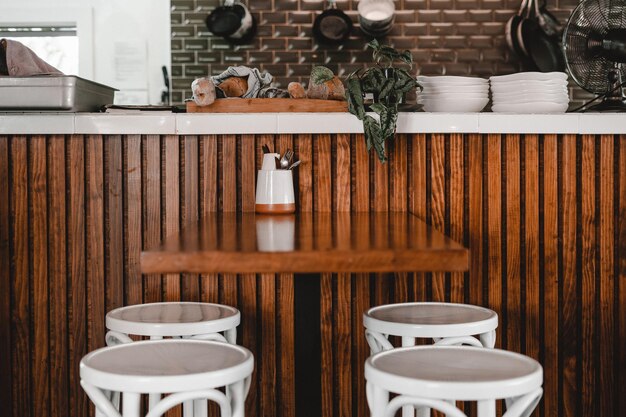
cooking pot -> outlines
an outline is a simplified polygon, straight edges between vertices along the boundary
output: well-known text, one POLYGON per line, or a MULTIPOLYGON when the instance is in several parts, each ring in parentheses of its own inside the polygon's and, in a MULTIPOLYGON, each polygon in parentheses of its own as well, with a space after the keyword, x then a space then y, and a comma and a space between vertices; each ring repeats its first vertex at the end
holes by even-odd
POLYGON ((395 6, 393 0, 361 0, 358 4, 359 22, 362 30, 365 34, 375 38, 383 37, 390 31, 393 25, 395 16, 395 6))
POLYGON ((206 19, 206 24, 209 30, 216 36, 222 37, 232 43, 239 44, 248 42, 254 35, 256 31, 256 23, 254 18, 248 9, 245 5, 234 0, 225 0, 224 5, 217 7, 210 13, 206 19))
POLYGON ((331 44, 338 44, 345 40, 350 35, 353 25, 351 19, 342 11, 337 9, 335 0, 329 0, 328 8, 318 16, 315 19, 313 27, 313 33, 315 37, 320 43, 331 44))

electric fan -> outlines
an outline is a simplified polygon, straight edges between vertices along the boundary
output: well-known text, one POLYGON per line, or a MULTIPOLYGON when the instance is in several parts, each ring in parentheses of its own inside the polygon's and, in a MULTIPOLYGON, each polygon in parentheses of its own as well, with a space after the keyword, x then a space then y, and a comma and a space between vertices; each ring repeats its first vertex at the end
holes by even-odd
POLYGON ((592 111, 626 111, 626 96, 624 92, 624 87, 626 80, 626 0, 583 0, 575 9, 569 19, 563 34, 563 47, 567 65, 570 74, 577 84, 586 90, 597 95, 596 99, 603 98, 602 102, 588 109, 592 111))

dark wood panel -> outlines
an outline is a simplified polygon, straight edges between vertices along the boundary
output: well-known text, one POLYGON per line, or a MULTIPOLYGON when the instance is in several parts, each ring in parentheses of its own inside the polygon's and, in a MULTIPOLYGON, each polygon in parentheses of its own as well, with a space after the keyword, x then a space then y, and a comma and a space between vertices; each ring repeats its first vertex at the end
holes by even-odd
POLYGON ((49 300, 49 351, 51 367, 50 408, 50 415, 59 415, 67 413, 70 388, 68 378, 69 367, 67 352, 68 347, 67 330, 67 299, 66 228, 66 205, 65 194, 56 191, 66 189, 65 140, 63 136, 53 136, 48 139, 47 151, 48 216, 48 273, 50 285, 49 300))
POLYGON ((8 387, 12 387, 11 338, 11 268, 10 245, 10 180, 9 163, 10 159, 9 140, 7 136, 0 136, 0 324, 0 370, 0 386, 7 388, 0 392, 0 403, 10 406, 13 402, 12 390, 8 387))
MULTIPOLYGON (((87 309, 85 272, 86 268, 85 239, 86 216, 85 209, 85 141, 83 136, 74 135, 68 138, 67 149, 67 207, 72 207, 72 214, 68 218, 67 228, 68 266, 68 302, 70 307, 68 312, 69 330, 69 348, 68 357, 70 362, 69 385, 69 416, 86 416, 89 409, 88 399, 80 386, 79 359, 87 353, 87 309)), ((141 229, 138 236, 141 240, 141 229)))
MULTIPOLYGON (((470 272, 441 275, 409 273, 391 275, 337 274, 323 276, 320 327, 324 370, 321 390, 325 416, 368 415, 361 364, 370 353, 363 336, 361 313, 373 304, 390 301, 445 300, 492 306, 501 316, 498 345, 539 358, 544 367, 544 398, 537 416, 620 415, 626 411, 626 401, 619 391, 626 383, 626 136, 521 135, 400 135, 389 148, 389 161, 384 165, 366 151, 362 135, 120 136, 0 136, 0 290, 6 299, 0 310, 0 352, 11 351, 0 362, 5 389, 2 399, 10 404, 7 414, 16 417, 41 415, 83 417, 91 407, 78 384, 78 361, 85 353, 104 344, 104 313, 115 305, 175 299, 233 303, 243 312, 238 341, 252 350, 258 362, 245 413, 252 416, 278 415, 291 416, 305 412, 294 407, 297 339, 293 275, 175 275, 162 281, 160 274, 141 276, 137 269, 140 251, 199 217, 215 211, 253 211, 256 172, 263 142, 280 151, 292 148, 302 163, 294 175, 298 205, 301 212, 407 210, 470 248, 470 272)), ((388 237, 399 238, 402 226, 372 225, 352 232, 358 242, 380 242, 388 237)), ((339 224, 327 242, 341 242, 349 227, 339 224)), ((222 231, 209 238, 218 239, 222 231)))

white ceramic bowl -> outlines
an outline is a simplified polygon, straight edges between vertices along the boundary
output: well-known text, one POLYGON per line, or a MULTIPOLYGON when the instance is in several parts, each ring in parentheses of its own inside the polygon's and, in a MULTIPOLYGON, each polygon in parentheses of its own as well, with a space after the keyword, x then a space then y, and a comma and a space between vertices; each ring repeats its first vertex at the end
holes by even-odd
POLYGON ((473 112, 479 112, 486 106, 489 101, 489 98, 475 98, 461 99, 458 98, 454 99, 425 99, 422 103, 426 112, 466 113, 473 112))
POLYGON ((534 114, 557 113, 564 113, 568 108, 568 104, 553 103, 537 101, 535 102, 512 104, 494 104, 492 107, 492 111, 498 113, 513 113, 534 114))
POLYGON ((566 73, 562 72, 550 72, 546 73, 538 72, 521 72, 517 73, 499 76, 493 76, 488 79, 492 82, 525 81, 534 80, 544 81, 548 80, 562 80, 566 81, 568 77, 566 73))
POLYGON ((475 77, 451 76, 418 76, 417 78, 418 82, 433 83, 456 84, 483 84, 489 81, 486 79, 475 77))

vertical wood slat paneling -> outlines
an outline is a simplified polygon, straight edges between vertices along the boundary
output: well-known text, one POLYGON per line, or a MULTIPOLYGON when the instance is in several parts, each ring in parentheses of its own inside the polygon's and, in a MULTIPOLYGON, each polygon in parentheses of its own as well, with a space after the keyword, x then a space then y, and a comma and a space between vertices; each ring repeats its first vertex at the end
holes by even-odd
MULTIPOLYGON (((181 194, 180 199, 180 222, 182 226, 194 223, 198 220, 199 206, 198 200, 199 180, 199 163, 198 159, 199 149, 197 136, 186 136, 182 138, 180 145, 181 150, 180 155, 181 159, 180 164, 180 190, 181 194)), ((183 300, 190 301, 199 301, 200 297, 200 290, 198 274, 183 274, 181 281, 181 296, 183 300)))
POLYGON ((104 190, 105 219, 104 223, 105 235, 105 265, 106 293, 105 312, 123 305, 124 297, 124 279, 123 258, 118 255, 124 253, 123 244, 123 204, 122 161, 122 138, 118 135, 107 137, 104 141, 104 190))
MULTIPOLYGON (((616 368, 621 370, 626 369, 626 301, 626 257, 624 255, 626 252, 626 135, 620 135, 616 140, 616 157, 619 161, 616 170, 616 180, 618 183, 616 189, 619 194, 613 197, 618 205, 616 212, 616 220, 618 227, 616 235, 616 254, 619 258, 615 259, 616 267, 616 284, 614 288, 616 299, 618 300, 616 308, 617 329, 614 336, 614 340, 617 340, 615 352, 619 355, 615 358, 616 368)), ((617 395, 615 415, 622 415, 626 414, 626 395, 617 395)), ((621 371, 616 376, 615 387, 622 387, 626 386, 626 372, 621 371)))
MULTIPOLYGON (((464 223, 465 219, 464 212, 465 200, 464 177, 464 136, 459 134, 450 135, 449 158, 450 163, 449 186, 448 197, 449 195, 449 236, 457 242, 464 243, 464 223)), ((465 273, 452 273, 450 277, 450 302, 461 303, 465 302, 465 273)))
POLYGON ((8 415, 11 415, 13 402, 11 384, 12 377, 11 354, 11 281, 10 236, 10 176, 9 163, 10 159, 9 140, 8 136, 0 136, 0 324, 0 386, 8 387, 0 392, 0 403, 5 405, 5 409, 8 415))
POLYGON ((524 238, 525 246, 525 274, 524 278, 525 282, 525 354, 539 360, 539 353, 541 341, 539 324, 540 306, 539 247, 539 156, 539 139, 537 135, 526 135, 524 140, 525 152, 524 158, 525 162, 524 218, 525 234, 524 238))
MULTIPOLYGON (((552 394, 543 398, 544 416, 559 416, 559 406, 561 394, 559 388, 559 346, 560 330, 558 325, 559 321, 559 234, 558 217, 559 209, 558 198, 559 194, 558 183, 558 139, 556 135, 545 135, 544 139, 543 152, 543 202, 544 226, 542 231, 543 235, 543 286, 544 304, 543 342, 544 391, 552 394)), ((511 285, 512 279, 507 285, 511 285)))
POLYGON ((123 177, 124 197, 123 220, 124 224, 123 233, 123 241, 125 257, 124 262, 124 280, 125 284, 124 295, 124 305, 140 304, 143 298, 143 284, 139 266, 139 258, 142 246, 142 199, 141 180, 142 176, 141 163, 141 137, 137 135, 130 135, 124 138, 123 147, 123 177))
MULTIPOLYGON (((179 147, 179 139, 175 136, 165 136, 162 140, 161 156, 162 182, 162 190, 161 194, 162 200, 162 238, 172 235, 179 231, 180 219, 180 213, 179 164, 180 160, 179 147)), ((180 300, 181 290, 180 275, 176 274, 168 274, 163 277, 164 283, 164 293, 165 301, 176 301, 180 300)))
POLYGON ((577 348, 579 341, 577 327, 577 251, 577 210, 576 203, 577 199, 576 146, 576 136, 566 135, 562 141, 562 154, 560 164, 562 168, 562 180, 560 194, 561 218, 561 261, 561 291, 562 297, 559 323, 560 327, 560 346, 562 377, 562 400, 559 415, 566 417, 574 417, 580 415, 578 408, 579 395, 577 388, 578 384, 577 379, 577 348))
MULTIPOLYGON (((363 334, 361 314, 374 302, 431 299, 426 289, 433 288, 432 297, 461 301, 494 306, 506 321, 499 339, 503 346, 541 358, 545 372, 543 416, 578 415, 583 412, 618 415, 625 408, 622 396, 616 395, 625 378, 619 364, 625 364, 623 306, 626 302, 624 257, 626 198, 626 138, 614 136, 560 136, 400 135, 389 151, 389 163, 381 168, 374 157, 365 153, 361 135, 265 136, 261 138, 283 151, 287 146, 296 149, 303 162, 296 176, 299 186, 298 200, 302 211, 401 209, 405 208, 471 246, 471 267, 467 280, 461 275, 433 283, 429 275, 415 274, 412 280, 387 276, 370 276, 330 275, 322 276, 322 333, 324 370, 322 391, 327 416, 367 415, 361 365, 369 353, 363 334)), ((104 344, 104 312, 118 302, 129 303, 143 301, 197 297, 186 280, 176 276, 174 290, 163 290, 160 277, 141 277, 134 270, 141 247, 156 244, 162 236, 193 220, 195 214, 227 208, 251 209, 256 165, 260 155, 259 136, 144 137, 134 136, 75 136, 66 137, 8 137, 6 147, 9 186, 5 212, 9 210, 9 249, 0 243, 0 251, 11 251, 11 327, 9 332, 13 416, 30 416, 50 410, 53 417, 66 404, 70 416, 84 415, 89 403, 77 384, 78 360, 85 352, 104 344), (35 259, 31 248, 44 248, 46 257, 35 259), (49 341, 34 351, 36 342, 49 341), (43 371, 46 378, 33 379, 43 371)), ((202 300, 234 303, 243 313, 239 342, 251 347, 257 359, 257 379, 247 403, 247 415, 294 415, 303 410, 294 409, 293 352, 297 330, 293 328, 293 276, 202 277, 199 281, 202 300)), ((360 231, 359 238, 382 239, 384 230, 360 231)), ((0 161, 5 150, 0 136, 0 161)))
POLYGON ((86 223, 85 214, 85 137, 78 135, 73 135, 68 139, 67 162, 67 187, 68 195, 67 206, 72 208, 71 213, 68 217, 67 231, 68 261, 68 290, 70 309, 68 313, 69 327, 69 358, 70 362, 69 385, 69 416, 83 416, 87 415, 89 408, 88 400, 80 385, 79 362, 78 358, 82 358, 87 352, 87 310, 85 272, 86 265, 85 248, 85 229, 86 223))
POLYGON ((31 265, 33 320, 33 336, 31 348, 33 355, 36 359, 33 363, 31 378, 33 393, 33 408, 35 416, 45 417, 50 413, 49 346, 49 298, 48 263, 47 180, 46 136, 32 136, 29 142, 29 185, 31 192, 29 196, 29 208, 31 244, 31 265))
POLYGON ((596 197, 595 137, 585 134, 582 139, 580 177, 581 181, 581 213, 580 217, 581 237, 580 253, 581 257, 581 275, 580 284, 584 290, 579 298, 581 314, 581 343, 582 347, 581 364, 581 382, 580 393, 582 415, 593 415, 596 401, 596 379, 595 346, 597 346, 596 307, 596 261, 597 243, 595 230, 596 216, 596 197))
MULTIPOLYGON (((614 150, 613 136, 603 136, 599 138, 600 154, 596 156, 599 161, 599 179, 600 183, 599 198, 599 240, 598 244, 599 254, 599 275, 597 279, 599 283, 599 310, 596 317, 598 332, 598 346, 611 346, 614 337, 615 321, 615 300, 614 296, 615 282, 614 244, 615 232, 614 218, 615 212, 614 187, 614 150)), ((599 415, 616 415, 614 411, 615 395, 615 370, 625 369, 614 366, 614 349, 600 349, 596 372, 598 373, 597 387, 607 387, 598 390, 599 415)))
MULTIPOLYGON (((430 222, 433 227, 443 233, 445 233, 445 214, 446 210, 445 195, 445 184, 446 180, 445 163, 445 136, 437 134, 431 136, 431 174, 430 178, 431 184, 430 213, 430 222)), ((432 301, 442 302, 446 301, 446 273, 437 272, 432 274, 432 301)))
POLYGON ((48 273, 50 285, 49 304, 49 315, 50 361, 52 365, 50 369, 50 415, 60 415, 66 413, 69 406, 69 383, 68 378, 69 368, 67 352, 68 346, 67 317, 67 299, 66 228, 66 205, 65 194, 57 191, 66 189, 65 154, 65 138, 61 136, 53 136, 48 138, 47 151, 48 217, 48 273))
MULTIPOLYGON (((157 245, 161 239, 161 161, 160 140, 159 136, 150 135, 142 138, 142 167, 141 171, 142 179, 142 229, 143 243, 144 247, 151 247, 157 245)), ((144 302, 147 303, 160 301, 162 298, 162 287, 161 276, 156 274, 144 276, 144 302)))
POLYGON ((507 135, 504 139, 506 158, 506 184, 505 195, 507 207, 506 216, 506 255, 507 300, 506 309, 504 313, 504 319, 499 326, 498 333, 501 340, 497 345, 514 351, 521 352, 522 329, 521 288, 522 277, 521 272, 521 246, 522 242, 521 229, 521 182, 520 135, 507 135))
POLYGON ((30 416, 32 407, 32 393, 30 381, 31 362, 30 349, 31 340, 30 331, 32 311, 30 300, 30 290, 29 239, 28 226, 29 222, 28 197, 30 187, 28 183, 28 165, 27 138, 23 136, 16 136, 11 139, 10 149, 11 165, 10 171, 11 179, 10 203, 11 217, 11 257, 13 290, 12 315, 12 375, 13 417, 30 416))
POLYGON ((487 272, 485 276, 488 282, 487 286, 488 296, 488 306, 495 311, 502 311, 502 289, 503 285, 502 278, 502 216, 501 203, 502 199, 501 188, 502 181, 501 170, 502 163, 501 140, 501 135, 488 135, 487 140, 487 153, 488 157, 487 168, 487 193, 488 197, 487 214, 487 272))

